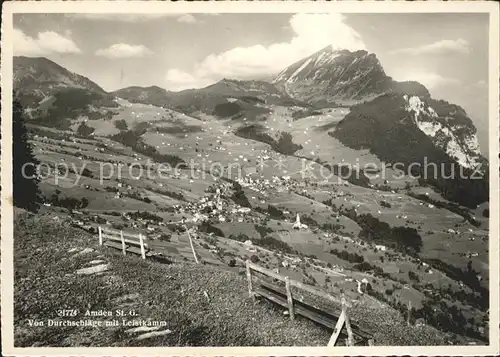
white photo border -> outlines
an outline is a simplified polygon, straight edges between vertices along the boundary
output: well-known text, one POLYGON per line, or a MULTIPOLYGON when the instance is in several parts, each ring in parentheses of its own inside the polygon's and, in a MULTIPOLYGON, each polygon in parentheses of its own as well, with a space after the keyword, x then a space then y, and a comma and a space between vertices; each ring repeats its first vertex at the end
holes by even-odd
POLYGON ((3 354, 10 356, 59 356, 63 355, 80 356, 151 356, 155 355, 198 356, 337 356, 357 355, 380 356, 400 355, 423 356, 483 356, 500 354, 499 320, 500 260, 499 239, 500 235, 499 204, 500 199, 499 168, 500 137, 499 104, 499 3, 490 1, 457 1, 445 2, 431 1, 419 2, 397 1, 314 2, 310 1, 223 1, 211 2, 110 1, 11 1, 2 3, 1 76, 2 119, 1 128, 1 259, 1 313, 3 354), (12 123, 12 119, 13 31, 13 14, 24 13, 126 13, 143 14, 160 12, 175 13, 321 13, 329 12, 344 13, 489 13, 489 139, 490 181, 490 228, 489 251, 490 281, 490 346, 421 346, 415 347, 393 346, 351 347, 166 347, 68 348, 14 348, 13 304, 13 204, 12 191, 12 123))

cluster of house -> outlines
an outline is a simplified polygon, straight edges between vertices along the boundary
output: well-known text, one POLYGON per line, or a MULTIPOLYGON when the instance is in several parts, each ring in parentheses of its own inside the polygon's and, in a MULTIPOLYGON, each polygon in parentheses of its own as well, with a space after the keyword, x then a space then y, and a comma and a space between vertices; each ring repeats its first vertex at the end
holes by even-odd
POLYGON ((148 238, 153 239, 157 238, 162 233, 162 229, 159 227, 165 227, 166 223, 162 221, 158 221, 142 217, 136 217, 132 218, 130 213, 124 211, 121 216, 123 220, 130 222, 130 227, 137 229, 145 229, 148 234, 148 238))
POLYGON ((252 210, 247 207, 242 207, 232 202, 229 198, 231 196, 230 189, 232 185, 226 182, 221 182, 215 187, 214 192, 201 198, 196 202, 188 202, 182 205, 176 205, 173 207, 176 213, 191 216, 193 217, 193 222, 201 222, 214 219, 220 222, 231 222, 235 221, 242 222, 247 218, 247 214, 252 210))
MULTIPOLYGON (((127 184, 124 183, 119 181, 117 184, 117 188, 123 188, 129 191, 133 190, 133 188, 131 185, 127 184)), ((114 198, 117 199, 121 198, 123 195, 123 193, 118 190, 119 191, 115 192, 114 198)))
POLYGON ((238 178, 237 182, 243 187, 247 188, 255 192, 264 196, 267 196, 267 190, 275 187, 274 182, 273 183, 268 179, 258 178, 254 178, 249 174, 247 174, 242 177, 238 178))
POLYGON ((251 174, 247 174, 237 180, 240 185, 264 196, 267 196, 268 189, 269 190, 275 189, 280 192, 286 191, 290 191, 296 189, 300 189, 304 187, 306 183, 295 180, 292 180, 290 176, 286 175, 282 176, 278 176, 274 175, 271 179, 268 179, 261 177, 254 178, 251 174))
POLYGON ((101 217, 97 215, 88 215, 78 210, 73 210, 69 218, 68 217, 69 222, 73 227, 77 227, 85 230, 91 232, 93 232, 95 225, 104 223, 108 224, 111 222, 106 221, 101 217))

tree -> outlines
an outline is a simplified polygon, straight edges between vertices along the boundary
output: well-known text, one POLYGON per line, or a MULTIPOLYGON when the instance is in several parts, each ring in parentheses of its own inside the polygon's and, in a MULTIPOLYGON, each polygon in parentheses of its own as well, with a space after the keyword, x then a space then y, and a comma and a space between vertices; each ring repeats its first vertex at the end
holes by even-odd
POLYGON ((80 208, 84 208, 88 206, 89 202, 89 200, 85 197, 83 197, 80 201, 80 208))
POLYGON ((89 126, 84 122, 82 123, 81 123, 77 130, 77 134, 85 137, 91 135, 94 131, 95 129, 89 126))
POLYGON ((123 119, 115 121, 115 126, 117 129, 125 131, 128 130, 128 126, 126 121, 123 119))
POLYGON ((29 145, 27 139, 27 132, 24 121, 24 112, 22 107, 18 100, 14 98, 13 105, 13 111, 12 132, 13 144, 12 148, 13 158, 13 198, 14 206, 22 208, 34 212, 38 211, 40 199, 38 187, 38 180, 36 170, 39 163, 35 158, 29 145))

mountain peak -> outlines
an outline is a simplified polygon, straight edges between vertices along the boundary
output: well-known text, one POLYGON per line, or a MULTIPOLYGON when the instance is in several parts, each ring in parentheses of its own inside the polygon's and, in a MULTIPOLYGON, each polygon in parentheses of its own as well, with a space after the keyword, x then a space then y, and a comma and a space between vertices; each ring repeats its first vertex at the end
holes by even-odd
POLYGON ((334 46, 330 44, 315 53, 332 53, 337 52, 340 50, 334 47, 334 46))
MULTIPOLYGON (((316 54, 321 53, 337 53, 342 55, 346 55, 353 54, 357 56, 362 55, 360 56, 368 54, 369 53, 365 50, 356 50, 352 51, 348 49, 343 48, 339 48, 332 44, 329 44, 318 51, 314 53, 316 54)), ((314 55, 315 54, 311 55, 314 56, 314 55)))
POLYGON ((35 57, 15 56, 13 59, 13 80, 14 88, 16 88, 18 97, 22 99, 22 104, 27 107, 36 107, 40 101, 52 96, 58 92, 65 90, 78 89, 94 93, 105 97, 108 93, 95 83, 86 77, 79 75, 68 70, 51 60, 44 57, 35 57), (29 92, 29 96, 24 94, 29 92))
POLYGON ((346 49, 338 49, 330 44, 322 49, 284 69, 272 82, 276 87, 296 100, 324 105, 337 104, 349 105, 372 99, 384 93, 396 93, 421 96, 429 99, 430 94, 426 87, 416 81, 399 82, 395 81, 386 74, 381 63, 375 54, 364 50, 351 51, 346 49))

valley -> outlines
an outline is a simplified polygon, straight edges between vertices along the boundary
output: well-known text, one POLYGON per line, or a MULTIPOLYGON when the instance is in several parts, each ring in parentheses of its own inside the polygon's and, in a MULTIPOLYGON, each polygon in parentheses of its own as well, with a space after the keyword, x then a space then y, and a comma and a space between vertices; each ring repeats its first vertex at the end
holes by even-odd
MULTIPOLYGON (((169 261, 173 269, 193 271, 196 267, 185 230, 193 235, 197 257, 218 274, 238 279, 247 259, 337 296, 344 294, 355 305, 354 316, 391 344, 378 319, 370 320, 369 316, 383 310, 402 319, 411 303, 412 334, 437 334, 442 340, 413 340, 408 343, 486 344, 488 340, 489 269, 488 252, 489 219, 484 212, 488 201, 455 202, 445 183, 415 179, 408 170, 394 168, 395 158, 385 154, 389 150, 407 159, 405 146, 395 147, 397 137, 384 137, 373 118, 389 118, 387 107, 370 107, 395 95, 399 104, 402 89, 410 95, 421 94, 421 84, 408 91, 403 84, 391 89, 376 58, 369 56, 369 70, 358 63, 362 76, 352 68, 342 76, 342 87, 328 87, 332 94, 328 103, 310 101, 309 88, 322 88, 301 75, 315 72, 308 67, 313 61, 292 66, 277 77, 287 90, 267 82, 224 80, 203 89, 169 93, 158 88, 130 88, 111 93, 100 93, 101 99, 83 100, 70 112, 66 101, 50 101, 60 90, 35 78, 36 94, 45 98, 34 105, 22 93, 19 100, 28 108, 25 121, 33 154, 40 163, 38 175, 41 200, 38 215, 52 218, 86 237, 80 244, 96 245, 98 225, 145 234, 151 245, 169 261), (369 283, 366 291, 361 293, 357 284, 362 281, 369 283), (296 229, 297 216, 304 227, 296 229), (43 121, 55 115, 61 120, 43 121), (381 77, 369 78, 371 72, 381 77)), ((420 151, 411 151, 419 160, 428 154, 456 162, 446 148, 446 139, 436 143, 421 131, 411 137, 420 151)), ((358 53, 341 54, 329 61, 320 55, 315 66, 341 66, 358 53)), ((97 88, 71 76, 72 82, 58 79, 67 86, 96 94, 97 88)), ((402 104, 395 109, 403 118, 418 115, 402 104)), ((419 130, 417 126, 400 127, 397 122, 389 122, 397 131, 419 130)), ((15 78, 27 77, 19 69, 15 78)), ((475 147, 463 155, 476 155, 475 147)), ((331 75, 333 68, 326 68, 325 73, 331 75)), ((39 66, 33 59, 28 66, 39 66)), ((24 59, 18 67, 27 66, 24 59)), ((427 92, 421 100, 429 100, 427 92)))

